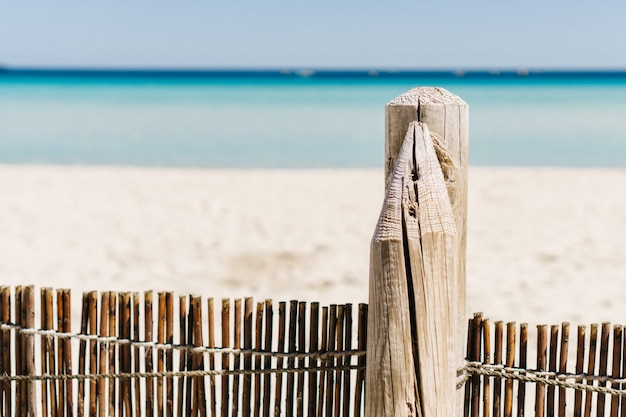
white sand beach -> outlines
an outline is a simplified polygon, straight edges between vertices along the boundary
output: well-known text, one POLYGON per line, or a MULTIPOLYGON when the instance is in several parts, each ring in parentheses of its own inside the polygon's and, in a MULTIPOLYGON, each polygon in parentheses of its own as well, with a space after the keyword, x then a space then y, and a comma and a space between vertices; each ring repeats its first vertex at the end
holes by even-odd
MULTIPOLYGON (((217 170, 148 168, 27 166, 0 166, 0 281, 3 285, 34 284, 38 287, 70 288, 77 294, 84 290, 171 290, 181 295, 191 293, 219 298, 249 296, 279 300, 297 299, 327 303, 367 302, 369 242, 383 199, 382 170, 217 170)), ((481 311, 493 319, 556 323, 567 320, 577 324, 603 320, 626 323, 626 169, 471 168, 470 167, 467 284, 467 312, 481 311)))

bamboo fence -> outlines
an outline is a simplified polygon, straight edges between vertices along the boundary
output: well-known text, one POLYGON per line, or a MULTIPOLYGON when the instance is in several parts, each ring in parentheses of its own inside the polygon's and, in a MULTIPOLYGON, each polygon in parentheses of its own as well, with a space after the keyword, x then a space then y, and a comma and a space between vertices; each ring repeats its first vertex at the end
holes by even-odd
POLYGON ((80 332, 72 333, 72 307, 70 290, 42 288, 37 312, 34 286, 2 287, 0 292, 0 414, 4 416, 209 416, 234 417, 307 416, 324 417, 362 415, 364 393, 367 305, 361 303, 356 310, 351 304, 323 306, 316 302, 310 303, 296 301, 273 303, 271 299, 255 303, 253 299, 222 299, 220 312, 211 298, 204 300, 198 296, 176 296, 172 293, 146 291, 143 296, 135 292, 86 292, 82 295, 80 332), (36 318, 40 319, 40 329, 35 327, 36 318))

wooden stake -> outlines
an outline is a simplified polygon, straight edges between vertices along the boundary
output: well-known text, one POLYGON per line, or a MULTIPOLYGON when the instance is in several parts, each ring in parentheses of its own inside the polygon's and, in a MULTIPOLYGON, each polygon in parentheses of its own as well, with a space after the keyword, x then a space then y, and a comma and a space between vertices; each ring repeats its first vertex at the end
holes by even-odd
MULTIPOLYGON (((23 323, 27 329, 35 329, 34 292, 34 286, 26 286, 24 289, 24 300, 23 304, 25 319, 23 323)), ((25 369, 27 375, 35 375, 35 340, 33 334, 26 334, 24 338, 25 358, 25 369)), ((37 412, 36 399, 36 386, 34 381, 29 381, 26 383, 27 409, 26 417, 35 416, 37 412)))
MULTIPOLYGON (((559 325, 550 325, 550 336, 549 357, 548 370, 552 372, 556 372, 557 368, 558 337, 559 325)), ((556 408, 555 405, 555 387, 552 385, 548 385, 547 390, 547 401, 546 405, 548 417, 554 417, 556 408)))
MULTIPOLYGON (((166 292, 165 297, 166 309, 165 332, 166 330, 165 341, 167 345, 172 346, 174 342, 173 333, 174 321, 173 292, 166 292)), ((173 417, 174 403, 174 397, 173 378, 165 378, 166 392, 166 417, 173 417)), ((165 361, 166 359, 165 367, 166 371, 174 371, 173 362, 173 349, 169 348, 165 352, 165 361)), ((201 321, 196 325, 202 326, 201 321)))
MULTIPOLYGON (((98 326, 98 310, 97 312, 98 294, 96 291, 90 291, 87 296, 88 305, 89 331, 88 329, 90 335, 95 336, 98 334, 97 324, 98 326)), ((95 417, 97 414, 98 405, 97 398, 97 382, 94 378, 89 381, 89 415, 95 417)), ((93 339, 89 344, 90 355, 89 360, 89 372, 92 376, 98 374, 98 343, 93 339)))
MULTIPOLYGON (((109 328, 108 333, 110 337, 119 337, 117 330, 117 319, 116 315, 117 297, 117 292, 109 292, 108 320, 109 328)), ((117 408, 117 397, 116 397, 118 382, 116 378, 111 378, 109 381, 109 415, 115 416, 117 408)), ((116 351, 119 350, 116 343, 111 343, 109 347, 109 374, 116 374, 118 368, 116 358, 116 351)))
MULTIPOLYGON (((344 351, 350 351, 352 348, 352 304, 346 304, 344 311, 345 336, 344 341, 344 351)), ((344 407, 342 413, 344 417, 350 417, 350 401, 349 401, 351 389, 351 371, 343 371, 343 381, 344 383, 343 388, 344 398, 343 403, 344 407)), ((352 365, 351 357, 349 357, 343 361, 343 366, 348 366, 352 365)))
MULTIPOLYGON (((237 350, 241 349, 241 326, 242 316, 241 299, 235 299, 234 314, 234 341, 233 348, 237 350)), ((233 389, 232 393, 233 397, 232 414, 233 417, 237 417, 239 413, 240 375, 233 375, 233 389)), ((234 354, 234 370, 237 370, 241 369, 240 363, 241 359, 241 354, 234 354)))
MULTIPOLYGON (((344 331, 344 313, 345 309, 344 305, 338 305, 337 312, 337 319, 335 331, 335 336, 336 342, 335 351, 343 351, 344 347, 343 335, 344 331)), ((334 416, 340 416, 341 410, 342 409, 341 404, 342 397, 341 393, 342 385, 342 378, 343 372, 338 370, 335 373, 334 405, 334 416)), ((335 364, 338 368, 343 365, 343 358, 339 357, 335 360, 335 364)))
MULTIPOLYGON (((2 336, 2 372, 10 375, 12 371, 11 366, 13 359, 11 352, 11 331, 8 329, 2 329, 0 332, 2 336)), ((7 286, 2 286, 0 289, 0 298, 2 305, 0 312, 2 319, 2 323, 6 324, 11 323, 11 288, 7 286)), ((2 407, 0 409, 6 417, 12 415, 12 385, 10 381, 4 381, 2 384, 2 407)))
MULTIPOLYGON (((325 415, 324 411, 326 396, 326 374, 329 372, 321 371, 319 378, 318 402, 317 409, 317 417, 321 417, 325 415)), ((322 314, 321 337, 320 352, 324 353, 328 351, 328 325, 329 307, 322 307, 322 314)), ((325 368, 327 365, 327 361, 323 360, 322 364, 325 368)))
MULTIPOLYGON (((590 327, 589 352, 588 357, 587 374, 591 375, 595 374, 596 363, 595 359, 597 350, 597 345, 598 325, 593 323, 590 327)), ((585 392, 584 411, 584 417, 591 417, 592 398, 594 392, 590 391, 585 392)), ((587 385, 593 385, 593 380, 587 380, 587 385)))
MULTIPOLYGON (((337 305, 331 304, 329 311, 328 340, 327 351, 331 352, 335 352, 336 340, 337 314, 337 305)), ((326 374, 327 377, 326 382, 326 417, 332 417, 334 409, 333 395, 334 391, 334 372, 329 370, 326 374)), ((331 368, 335 366, 335 360, 333 357, 329 357, 326 361, 326 367, 331 368)))
MULTIPOLYGON (((87 296, 88 296, 88 292, 83 292, 81 322, 81 334, 87 334, 89 308, 87 296)), ((77 416, 80 417, 84 416, 84 399, 85 395, 84 384, 84 380, 79 380, 77 384, 78 386, 78 403, 77 416)), ((86 341, 82 339, 79 343, 79 357, 78 374, 85 374, 86 345, 86 341)))
MULTIPOLYGON (((494 354, 494 364, 498 365, 503 364, 502 358, 503 346, 503 321, 495 321, 495 331, 494 354)), ((502 408, 501 402, 502 390, 502 384, 500 378, 495 378, 494 382, 493 393, 493 417, 500 417, 502 408)))
MULTIPOLYGON (((161 345, 165 343, 165 324, 167 315, 166 312, 166 294, 163 292, 158 292, 158 310, 157 333, 157 342, 161 345)), ((164 382, 162 377, 157 377, 156 384, 156 389, 157 415, 160 417, 164 415, 165 408, 164 395, 164 382)), ((164 354, 163 349, 157 349, 157 372, 164 372, 164 354)))
MULTIPOLYGON (((306 348, 306 302, 299 302, 298 307, 298 332, 297 353, 305 353, 307 349, 306 348)), ((304 385, 305 377, 304 373, 299 373, 297 379, 296 402, 296 415, 299 417, 304 417, 304 401, 305 389, 304 385)), ((304 357, 297 360, 297 368, 303 368, 306 366, 304 357)))
MULTIPOLYGON (((244 349, 250 351, 252 348, 253 320, 253 299, 249 297, 245 298, 244 317, 244 349)), ((251 413, 251 404, 252 378, 250 374, 244 374, 243 378, 242 409, 242 417, 250 417, 251 413)), ((244 365, 244 370, 252 370, 252 357, 249 353, 244 355, 243 361, 244 365)))
MULTIPOLYGON (((585 334, 586 328, 582 325, 578 325, 577 342, 577 350, 576 355, 577 359, 576 364, 576 374, 581 375, 584 371, 585 347, 585 334)), ((574 396, 574 417, 582 417, 582 399, 583 391, 579 390, 576 390, 574 396)), ((582 383, 583 379, 582 378, 576 382, 582 383)))
MULTIPOLYGON (((139 292, 132 292, 133 332, 133 339, 136 343, 141 341, 140 333, 140 307, 139 292)), ((143 402, 141 396, 141 382, 146 379, 134 378, 134 403, 135 409, 134 407, 135 416, 137 417, 141 416, 141 409, 143 402)), ((133 349, 133 356, 134 372, 139 373, 140 371, 140 348, 136 345, 133 349)))

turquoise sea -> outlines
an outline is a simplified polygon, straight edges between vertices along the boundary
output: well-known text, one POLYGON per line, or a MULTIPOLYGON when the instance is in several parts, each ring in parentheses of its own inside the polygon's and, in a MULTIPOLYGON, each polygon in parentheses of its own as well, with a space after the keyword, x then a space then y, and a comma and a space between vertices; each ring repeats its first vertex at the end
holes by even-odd
POLYGON ((384 104, 414 86, 441 86, 462 97, 470 105, 470 162, 474 165, 626 167, 626 72, 466 72, 270 71, 132 71, 8 70, 0 70, 0 163, 23 164, 84 164, 258 168, 377 167, 383 164, 384 104))

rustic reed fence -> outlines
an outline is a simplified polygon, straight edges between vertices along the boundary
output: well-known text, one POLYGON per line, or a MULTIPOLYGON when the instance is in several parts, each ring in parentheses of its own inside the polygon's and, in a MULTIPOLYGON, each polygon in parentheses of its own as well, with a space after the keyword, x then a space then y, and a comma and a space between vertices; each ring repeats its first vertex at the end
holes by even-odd
POLYGON ((469 322, 467 353, 468 361, 464 369, 466 378, 464 412, 465 417, 504 417, 532 415, 539 417, 572 415, 576 417, 605 416, 617 417, 626 415, 626 342, 623 325, 612 325, 608 323, 577 326, 575 346, 570 347, 570 324, 565 322, 560 325, 539 325, 533 334, 535 341, 529 341, 529 329, 527 324, 493 322, 477 314, 469 322), (529 364, 529 351, 536 357, 536 365, 529 364))
POLYGON ((221 311, 217 312, 213 298, 204 301, 199 296, 176 297, 170 292, 145 292, 143 296, 135 292, 86 292, 82 296, 80 333, 72 333, 71 312, 71 294, 69 290, 40 289, 40 312, 35 311, 35 290, 33 286, 18 286, 14 290, 4 285, 0 290, 0 413, 4 416, 207 416, 233 417, 308 416, 323 417, 360 416, 363 410, 367 306, 361 303, 355 313, 352 304, 323 306, 318 304, 294 301, 274 303, 270 300, 254 303, 253 298, 221 300, 221 311), (40 329, 35 329, 36 316, 40 317, 40 329))

